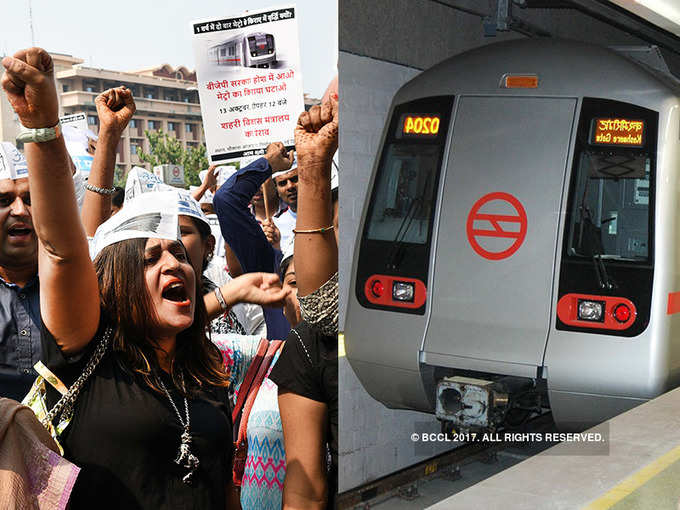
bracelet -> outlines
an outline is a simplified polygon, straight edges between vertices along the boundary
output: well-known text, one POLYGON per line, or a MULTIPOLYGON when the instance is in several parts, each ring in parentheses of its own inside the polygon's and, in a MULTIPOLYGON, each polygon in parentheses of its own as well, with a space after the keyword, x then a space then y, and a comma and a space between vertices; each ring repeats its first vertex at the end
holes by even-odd
POLYGON ((218 301, 223 312, 226 312, 229 308, 223 296, 219 287, 214 288, 214 293, 217 300, 218 301))
POLYGON ((19 134, 16 138, 16 142, 31 143, 39 143, 51 141, 56 139, 62 135, 62 127, 59 120, 55 126, 47 128, 40 128, 36 129, 32 128, 26 128, 22 126, 22 128, 19 134))
POLYGON ((334 229, 334 225, 331 225, 331 226, 314 229, 304 230, 293 229, 292 232, 295 234, 303 234, 324 233, 330 231, 334 229))
POLYGON ((114 188, 101 188, 88 183, 85 183, 85 188, 90 191, 103 195, 112 195, 117 190, 114 188))

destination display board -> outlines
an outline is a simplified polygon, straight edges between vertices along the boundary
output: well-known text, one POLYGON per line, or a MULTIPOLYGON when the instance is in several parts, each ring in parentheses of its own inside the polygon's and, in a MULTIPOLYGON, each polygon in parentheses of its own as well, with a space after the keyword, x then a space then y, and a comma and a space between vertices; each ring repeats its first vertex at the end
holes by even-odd
POLYGON ((642 148, 645 143, 645 121, 639 120, 620 118, 593 118, 591 125, 589 144, 594 145, 633 147, 642 148))

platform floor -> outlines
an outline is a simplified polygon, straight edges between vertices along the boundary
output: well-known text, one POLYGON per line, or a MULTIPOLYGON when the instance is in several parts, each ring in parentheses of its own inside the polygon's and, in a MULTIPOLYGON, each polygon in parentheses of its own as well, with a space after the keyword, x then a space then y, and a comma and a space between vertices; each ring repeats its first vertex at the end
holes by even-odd
POLYGON ((676 389, 593 428, 589 432, 598 432, 609 436, 607 454, 570 443, 561 443, 506 470, 429 507, 434 510, 483 508, 487 510, 531 509, 646 510, 679 510, 680 492, 680 389, 676 389))

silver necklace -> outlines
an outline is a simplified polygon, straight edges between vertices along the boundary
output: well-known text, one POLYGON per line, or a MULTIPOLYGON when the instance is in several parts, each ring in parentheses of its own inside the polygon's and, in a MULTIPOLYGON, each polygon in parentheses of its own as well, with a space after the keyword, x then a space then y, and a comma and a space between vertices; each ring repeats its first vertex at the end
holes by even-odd
MULTIPOLYGON (((171 396, 160 377, 158 379, 161 387, 169 400, 183 428, 183 432, 181 435, 181 442, 177 458, 175 459, 175 463, 184 467, 188 472, 182 479, 185 484, 190 484, 192 476, 199 465, 199 461, 197 457, 192 454, 190 450, 191 445, 190 424, 190 419, 188 403, 186 396, 184 398, 185 415, 186 421, 183 420, 181 415, 171 396)), ((183 387, 184 385, 183 376, 181 376, 183 387)))

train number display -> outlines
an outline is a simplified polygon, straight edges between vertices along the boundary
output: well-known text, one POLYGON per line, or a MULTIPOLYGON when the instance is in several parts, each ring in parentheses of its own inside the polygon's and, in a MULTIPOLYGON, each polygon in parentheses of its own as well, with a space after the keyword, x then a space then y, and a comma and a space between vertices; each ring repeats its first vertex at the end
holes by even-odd
POLYGON ((427 116, 406 114, 402 118, 400 134, 403 136, 405 135, 412 136, 438 136, 440 125, 440 117, 436 115, 427 116))

